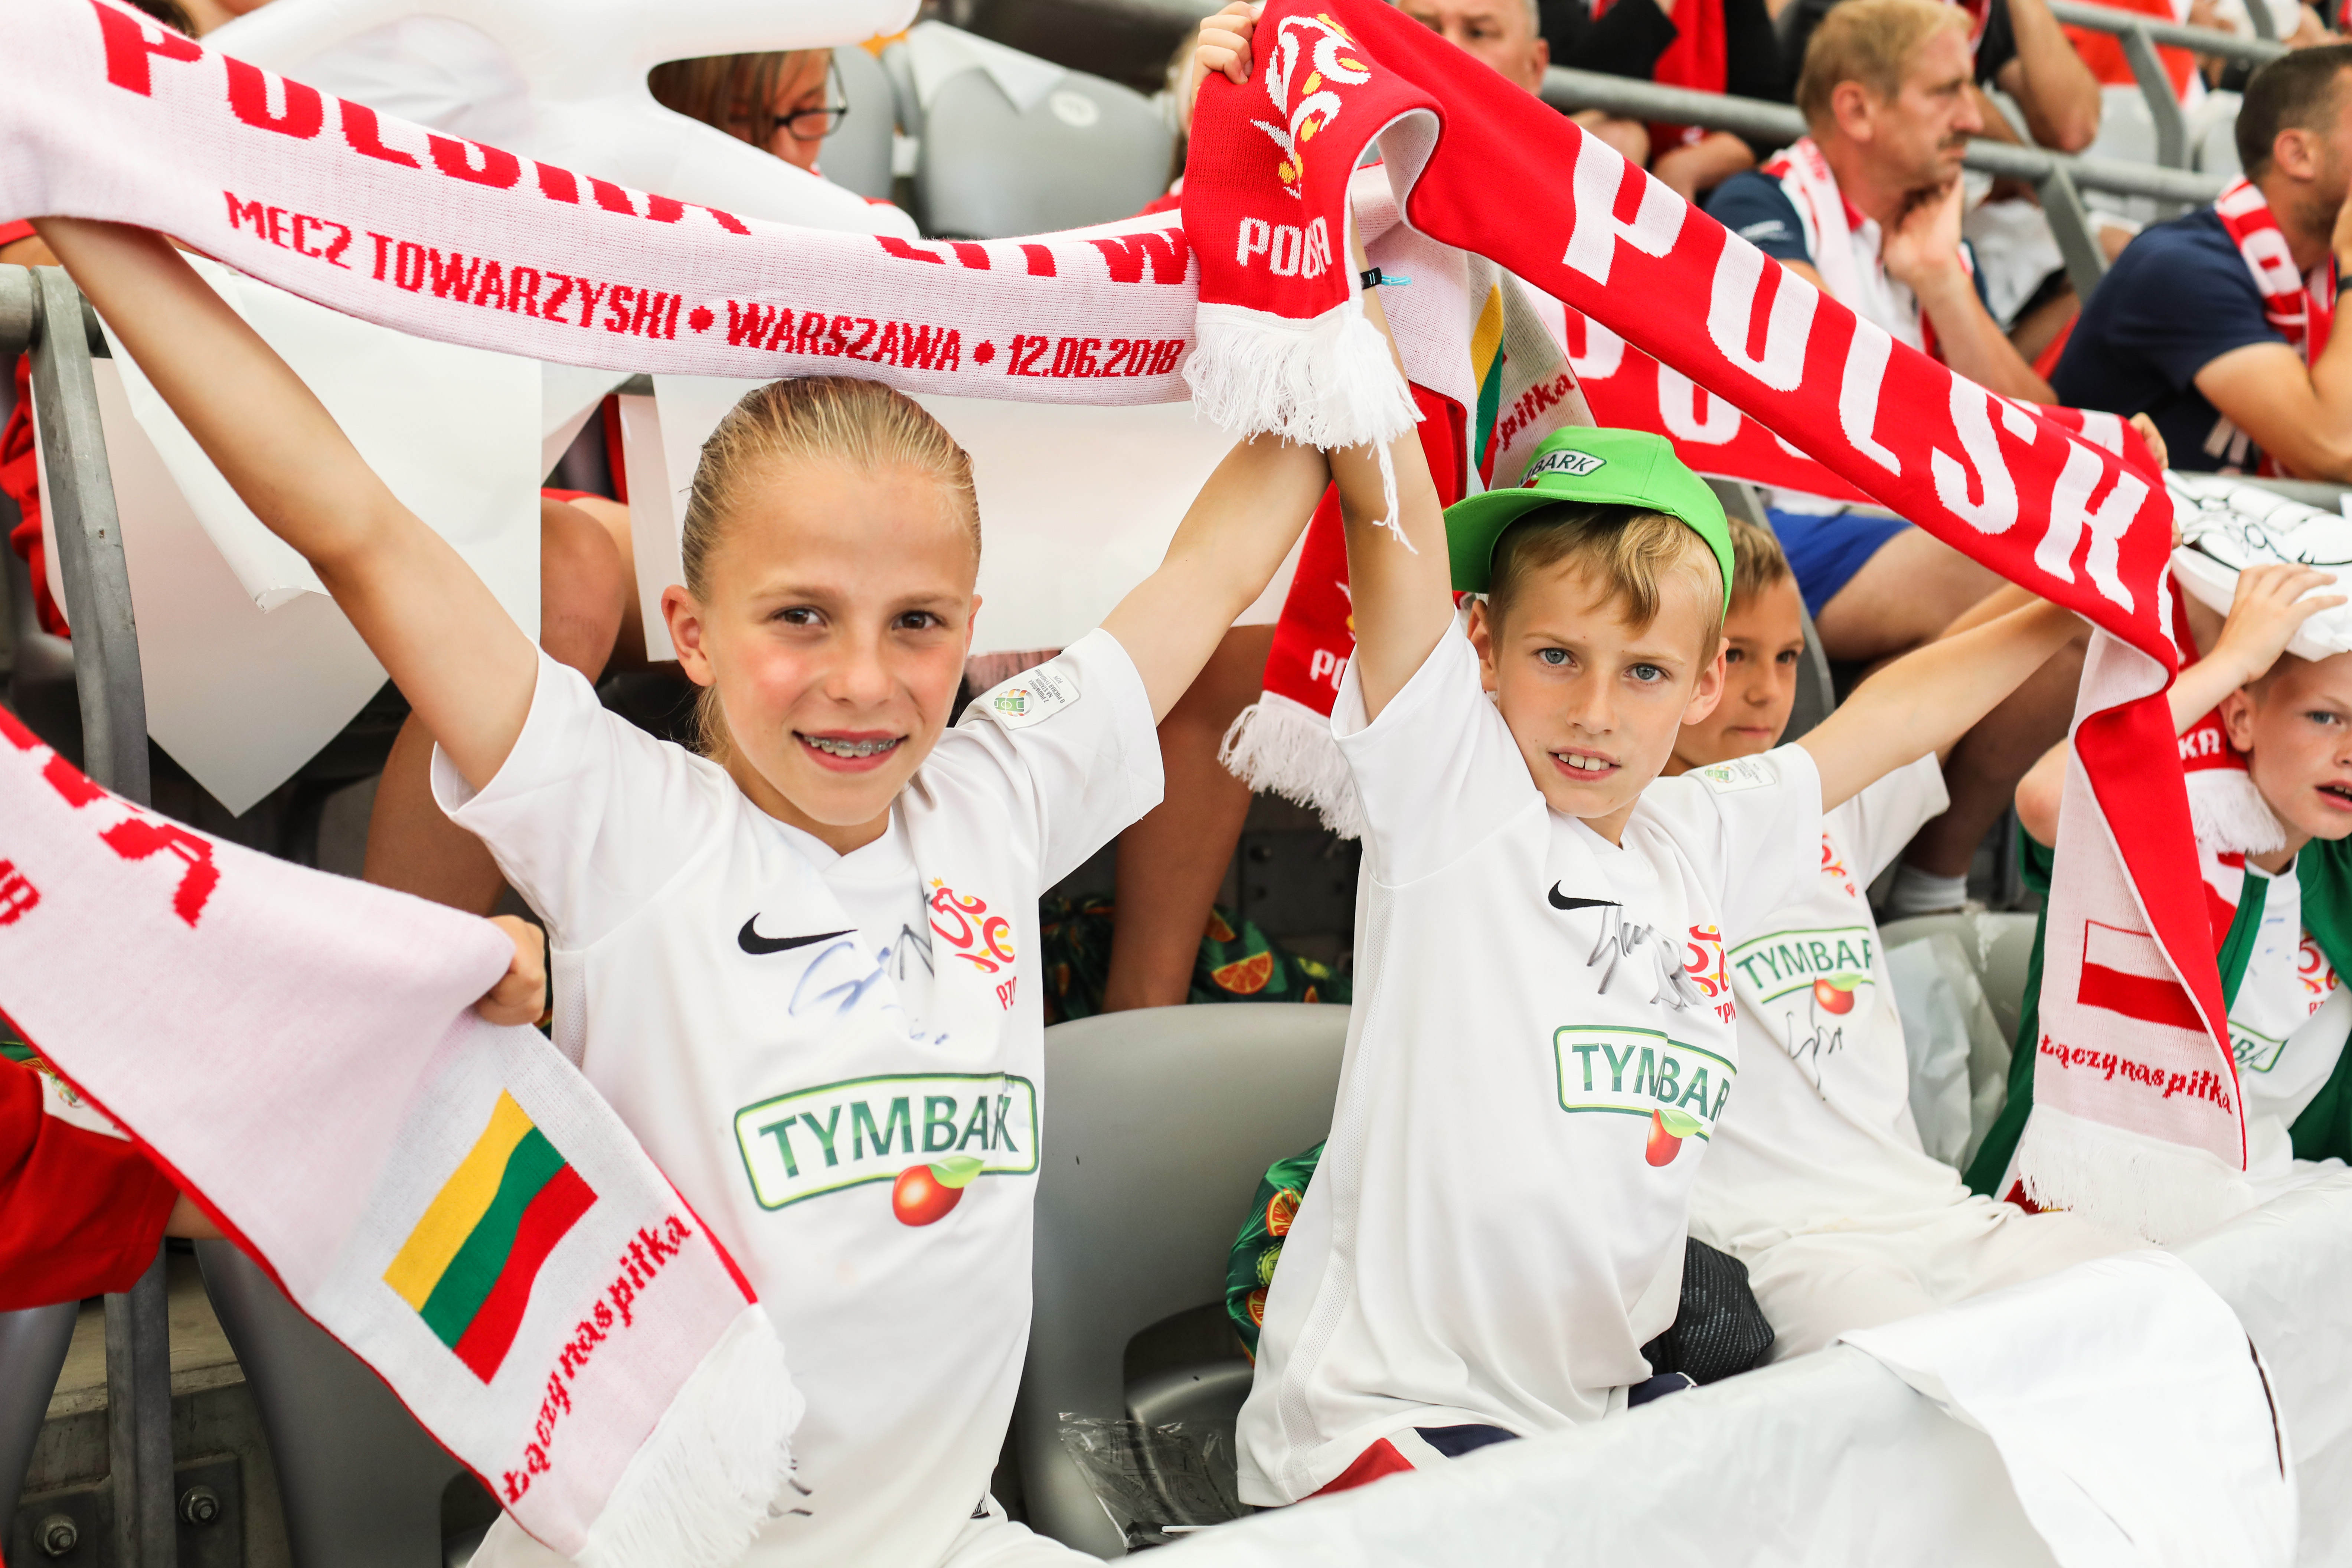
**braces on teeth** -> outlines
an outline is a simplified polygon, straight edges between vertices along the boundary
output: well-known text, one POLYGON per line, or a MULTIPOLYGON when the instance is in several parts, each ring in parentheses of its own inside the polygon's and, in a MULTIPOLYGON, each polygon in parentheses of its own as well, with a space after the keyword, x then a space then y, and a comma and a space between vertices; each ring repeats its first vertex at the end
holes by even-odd
POLYGON ((868 757, 895 748, 900 738, 893 737, 878 740, 853 742, 838 741, 814 736, 803 736, 813 748, 834 755, 850 758, 868 757))

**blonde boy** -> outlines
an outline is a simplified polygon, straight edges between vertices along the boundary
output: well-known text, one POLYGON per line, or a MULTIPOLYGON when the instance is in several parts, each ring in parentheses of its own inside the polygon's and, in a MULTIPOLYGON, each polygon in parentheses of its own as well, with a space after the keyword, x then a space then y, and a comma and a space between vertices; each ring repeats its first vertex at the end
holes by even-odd
MULTIPOLYGON (((2352 1084, 2344 1051, 2352 1009, 2337 973, 2352 956, 2352 653, 2311 662, 2283 651, 2308 617, 2345 602, 2326 571, 2275 564, 2242 573, 2227 620, 2215 635, 2209 616, 2192 607, 2189 619, 2203 657, 2182 671, 2168 695, 2185 760, 2242 767, 2278 830, 2264 846, 2224 843, 2213 828, 2200 827, 2199 844, 2246 1127, 2250 1179, 2264 1196, 2300 1182, 2315 1162, 2352 1156, 2352 1084)), ((2028 1006, 2012 1058, 2009 1102, 1967 1174, 1972 1188, 2005 1196, 2013 1192, 2012 1153, 2032 1106, 2036 1013, 2028 1006)), ((2056 838, 2067 746, 2047 752, 2017 787, 2017 814, 2029 835, 2028 877, 2046 876, 2056 838)))
POLYGON ((2073 617, 2042 604, 1893 664, 1801 743, 1660 780, 1683 726, 1712 714, 1725 692, 1722 628, 1733 554, 1720 504, 1658 437, 1579 428, 1539 447, 1519 489, 1471 498, 1441 516, 1416 444, 1393 447, 1408 551, 1379 534, 1381 481, 1364 456, 1334 458, 1348 525, 1358 645, 1332 718, 1368 818, 1356 951, 1360 984, 1332 1132, 1270 1292, 1255 1386, 1239 1422, 1244 1499, 1283 1503, 1505 1438, 1555 1429, 1622 1411, 1653 1373, 1638 1350, 1675 1318, 1691 1184, 1740 1070, 1724 932, 1754 924, 1818 861, 1822 816, 1891 770, 1949 743, 2067 637, 2073 617), (1454 590, 1486 595, 1456 623, 1454 590))
MULTIPOLYGON (((1882 940, 1865 897, 1868 886, 1947 801, 1938 756, 1933 752, 1892 771, 1823 816, 1817 857, 1754 926, 1727 933, 1727 962, 1737 1007, 1741 1070, 1739 1109, 1719 1125, 1692 1192, 1692 1232, 1748 1265, 1750 1286, 1774 1331, 1776 1360, 1822 1348, 1844 1331, 1889 1321, 2132 1245, 2066 1215, 2035 1215, 1968 1193, 1954 1170, 1925 1152, 1910 1110, 1908 1065, 1900 1019, 1884 972, 1882 940)), ((1797 586, 1775 538, 1762 529, 1734 522, 1735 590, 1726 626, 1726 692, 1713 715, 1684 727, 1668 771, 1676 773, 1765 753, 1778 743, 1792 708, 1804 631, 1797 586)), ((2031 603, 2014 588, 1996 599, 2031 603)))

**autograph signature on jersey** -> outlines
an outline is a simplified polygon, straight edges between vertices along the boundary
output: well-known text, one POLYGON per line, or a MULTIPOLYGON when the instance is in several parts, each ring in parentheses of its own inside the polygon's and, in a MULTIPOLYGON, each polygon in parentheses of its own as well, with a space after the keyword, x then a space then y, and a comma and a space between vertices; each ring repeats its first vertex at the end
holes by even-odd
POLYGON ((1810 1034, 1804 1032, 1794 1012, 1784 1013, 1783 1034, 1789 1055, 1807 1077, 1817 1094, 1821 1094, 1824 1059, 1836 1055, 1843 1050, 1843 1025, 1816 1022, 1810 1034))
MULTIPOLYGON (((1557 882, 1546 897, 1553 908, 1566 911, 1592 908, 1601 915, 1601 932, 1586 961, 1589 967, 1601 969, 1596 989, 1605 994, 1622 961, 1629 961, 1624 971, 1634 982, 1646 968, 1653 975, 1649 1001, 1662 1002, 1678 1010, 1710 1005, 1709 996, 1685 965, 1681 942, 1660 932, 1658 928, 1625 921, 1622 905, 1614 901, 1568 897, 1557 882)), ((1719 935, 1715 970, 1721 972, 1719 935)))

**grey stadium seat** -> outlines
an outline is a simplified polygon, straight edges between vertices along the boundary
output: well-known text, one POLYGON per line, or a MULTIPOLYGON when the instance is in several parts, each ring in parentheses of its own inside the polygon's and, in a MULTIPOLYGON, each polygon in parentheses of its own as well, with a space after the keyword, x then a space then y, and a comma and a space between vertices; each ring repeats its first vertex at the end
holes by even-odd
POLYGON ((424 1429, 376 1374, 292 1304, 254 1263, 226 1241, 197 1244, 208 1295, 258 1406, 279 1481, 293 1568, 444 1568, 443 1499, 462 1468, 424 1429))
POLYGON ((1033 1328, 1013 1430, 1032 1526, 1078 1549, 1113 1558, 1125 1544, 1060 1441, 1060 1414, 1222 1427, 1227 1439, 1251 1373, 1223 1315, 1228 1253, 1267 1166, 1323 1139, 1328 1131, 1349 1011, 1342 1005, 1175 1006, 1105 1015, 1055 1026, 1045 1034, 1048 1108, 1037 1196, 1033 1328))
POLYGON ((1170 178, 1173 135, 1148 99, 1115 83, 1073 71, 1024 113, 1016 109, 985 71, 972 68, 948 79, 925 113, 921 152, 914 178, 914 216, 926 235, 982 240, 1090 226, 1131 216, 1163 192, 1170 178))
POLYGON ((73 1332, 79 1303, 72 1302, 0 1313, 0 1543, 5 1542, 73 1332))
POLYGON ((892 194, 892 146, 897 117, 897 96, 891 79, 879 61, 861 46, 841 46, 833 50, 834 60, 850 112, 821 146, 820 169, 826 178, 866 197, 888 200, 892 194))
POLYGON ((2200 172, 2231 179, 2243 172, 2233 135, 2242 96, 2233 92, 2212 92, 2189 115, 2187 128, 2193 167, 2200 172))

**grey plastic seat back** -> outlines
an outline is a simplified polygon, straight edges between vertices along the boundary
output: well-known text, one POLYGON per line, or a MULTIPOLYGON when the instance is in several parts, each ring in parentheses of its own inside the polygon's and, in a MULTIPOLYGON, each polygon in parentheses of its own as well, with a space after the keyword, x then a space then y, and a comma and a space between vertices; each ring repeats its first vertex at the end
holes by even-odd
POLYGON ((208 1293, 259 1409, 278 1479, 293 1568, 444 1568, 441 1501, 449 1484, 463 1469, 425 1430, 374 1373, 299 1310, 256 1265, 226 1242, 202 1242, 196 1247, 208 1293))
POLYGON ((952 77, 940 88, 928 110, 914 183, 915 217, 926 234, 965 238, 996 238, 1089 226, 1129 216, 1163 193, 1170 176, 1173 136, 1148 99, 1122 86, 1097 78, 1071 72, 1024 113, 1016 108, 984 70, 971 69, 952 77))
POLYGON ((861 46, 840 46, 832 53, 849 111, 833 134, 824 139, 818 165, 825 178, 864 196, 887 200, 892 195, 892 151, 898 99, 888 74, 878 60, 861 46))
POLYGON ((14 1518, 22 1488, 72 1335, 79 1306, 76 1301, 0 1313, 0 1542, 5 1542, 9 1521, 14 1518))
POLYGON ((1117 1419, 1128 1414, 1124 1353, 1138 1332, 1187 1309, 1223 1300, 1229 1251, 1267 1166, 1325 1138, 1329 1127, 1349 1010, 1332 1005, 1187 1005, 1107 1015, 1055 1026, 1045 1033, 1045 1118, 1036 1211, 1034 1314, 1029 1350, 1013 1421, 1013 1437, 1032 1526, 1080 1550, 1117 1558, 1125 1544, 1058 1439, 1060 1413, 1117 1419))
POLYGON ((2233 133, 2242 97, 2234 92, 2215 92, 2210 94, 2189 117, 2188 132, 2192 166, 2200 173, 2231 178, 2243 172, 2233 133))
POLYGON ((1888 951, 1945 931, 1954 933, 1969 960, 2003 1035, 2014 1040, 2028 977, 2036 917, 2029 913, 1973 910, 1891 921, 1881 926, 1882 946, 1888 951))

